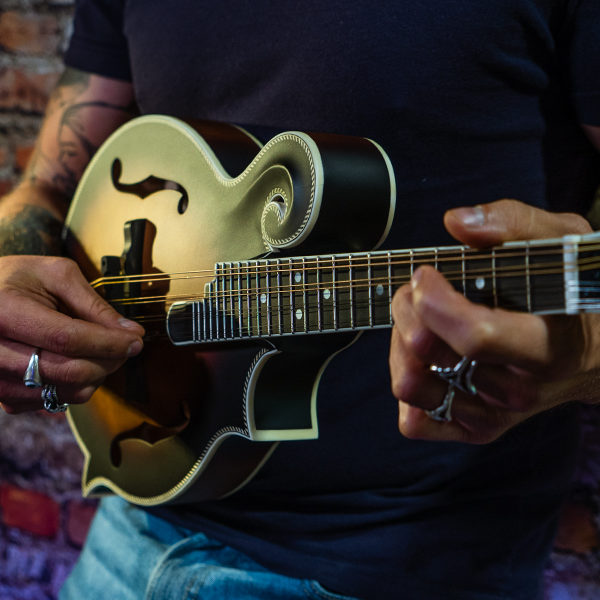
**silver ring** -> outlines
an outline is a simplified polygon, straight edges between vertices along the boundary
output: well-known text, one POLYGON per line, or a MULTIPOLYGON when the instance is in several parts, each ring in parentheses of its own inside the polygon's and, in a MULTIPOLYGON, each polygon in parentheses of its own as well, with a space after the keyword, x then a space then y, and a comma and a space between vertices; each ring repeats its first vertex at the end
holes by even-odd
POLYGON ((23 382, 26 387, 31 388, 40 388, 43 384, 39 371, 39 349, 35 349, 31 356, 27 367, 23 377, 23 382))
POLYGON ((478 394, 476 386, 472 383, 472 379, 474 371, 477 366, 477 361, 469 359, 467 356, 463 356, 459 362, 454 367, 448 368, 439 367, 433 364, 428 368, 449 384, 449 385, 469 394, 474 395, 478 394))
POLYGON ((447 423, 452 421, 452 417, 451 413, 452 405, 455 394, 455 385, 450 384, 441 404, 436 409, 430 410, 426 410, 425 412, 428 417, 438 422, 447 423))
POLYGON ((64 412, 70 406, 66 403, 62 403, 59 401, 57 392, 56 385, 52 384, 47 384, 42 387, 41 395, 43 402, 43 409, 52 414, 64 412))

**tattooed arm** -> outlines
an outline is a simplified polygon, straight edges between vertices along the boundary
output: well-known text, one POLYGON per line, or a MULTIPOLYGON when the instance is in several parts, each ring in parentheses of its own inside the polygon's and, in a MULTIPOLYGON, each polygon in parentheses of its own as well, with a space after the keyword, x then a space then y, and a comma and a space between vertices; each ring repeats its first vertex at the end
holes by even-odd
POLYGON ((117 369, 127 358, 141 350, 143 329, 138 325, 125 320, 93 291, 75 264, 68 259, 56 257, 60 252, 60 232, 70 199, 87 164, 98 147, 111 132, 134 115, 132 84, 67 69, 50 99, 35 148, 21 182, 12 192, 0 200, 0 403, 8 413, 39 409, 41 405, 40 389, 25 388, 22 378, 33 350, 40 349, 40 372, 43 382, 55 384, 61 402, 85 402, 108 373, 117 369))
POLYGON ((67 69, 50 98, 45 117, 35 148, 21 182, 14 191, 0 201, 0 255, 15 254, 60 254, 59 240, 62 222, 67 210, 69 201, 86 166, 95 151, 114 129, 132 117, 134 113, 133 91, 130 83, 67 69))

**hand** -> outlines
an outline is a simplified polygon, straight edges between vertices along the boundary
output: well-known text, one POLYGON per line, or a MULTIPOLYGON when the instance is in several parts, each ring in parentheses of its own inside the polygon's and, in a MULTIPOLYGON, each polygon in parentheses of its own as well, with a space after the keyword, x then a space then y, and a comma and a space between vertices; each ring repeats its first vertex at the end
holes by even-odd
POLYGON ((128 357, 138 354, 142 348, 143 327, 122 317, 92 289, 74 262, 64 258, 33 256, 7 256, 0 258, 0 401, 6 412, 13 413, 40 409, 42 405, 40 389, 27 389, 22 379, 32 353, 36 348, 40 349, 39 371, 43 382, 56 384, 60 402, 79 403, 87 401, 107 375, 120 367, 128 357))
MULTIPOLYGON (((399 403, 399 430, 409 438, 485 443, 495 440, 510 428, 533 415, 568 401, 596 402, 600 397, 600 314, 539 316, 472 304, 432 267, 420 267, 411 282, 397 290, 392 301, 393 327, 389 360, 393 393, 399 403), (464 355, 478 362, 472 378, 478 392, 474 396, 457 390, 453 402, 451 422, 436 422, 423 411, 438 408, 449 386, 439 376, 429 371, 429 364, 452 368, 464 355)), ((445 216, 445 227, 459 242, 477 247, 497 245, 506 241, 557 237, 570 233, 588 233, 591 227, 584 219, 575 214, 554 214, 510 200, 503 200, 483 206, 451 210, 445 216)))

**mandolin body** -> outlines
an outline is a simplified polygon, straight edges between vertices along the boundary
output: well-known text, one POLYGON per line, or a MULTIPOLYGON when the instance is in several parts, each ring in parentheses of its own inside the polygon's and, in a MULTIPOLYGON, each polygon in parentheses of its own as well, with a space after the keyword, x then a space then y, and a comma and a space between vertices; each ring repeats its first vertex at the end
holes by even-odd
POLYGON ((251 135, 234 126, 206 123, 191 125, 170 117, 151 115, 135 119, 117 130, 97 152, 81 180, 65 224, 64 237, 67 249, 99 292, 125 314, 147 326, 145 350, 104 382, 88 403, 69 407, 68 419, 85 456, 83 494, 116 493, 134 503, 145 505, 217 498, 230 494, 250 480, 280 441, 318 437, 316 407, 319 379, 330 358, 356 339, 357 331, 277 340, 267 337, 223 345, 175 346, 165 336, 165 316, 172 303, 190 298, 202 299, 217 262, 340 251, 359 252, 376 247, 387 235, 394 211, 394 180, 389 160, 377 145, 366 139, 289 132, 278 135, 261 148, 251 135))

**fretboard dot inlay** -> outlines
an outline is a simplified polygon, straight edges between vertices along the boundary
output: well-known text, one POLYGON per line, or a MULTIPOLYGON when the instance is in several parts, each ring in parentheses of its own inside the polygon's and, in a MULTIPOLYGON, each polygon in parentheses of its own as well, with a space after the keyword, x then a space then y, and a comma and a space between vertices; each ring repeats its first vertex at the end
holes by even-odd
POLYGON ((301 320, 303 316, 303 311, 299 309, 297 309, 295 315, 297 320, 301 320))
POLYGON ((331 293, 329 289, 325 289, 323 292, 323 297, 325 300, 329 300, 331 296, 331 293))
POLYGON ((478 277, 476 280, 475 284, 478 290, 480 290, 484 289, 485 285, 485 279, 481 277, 478 277))

